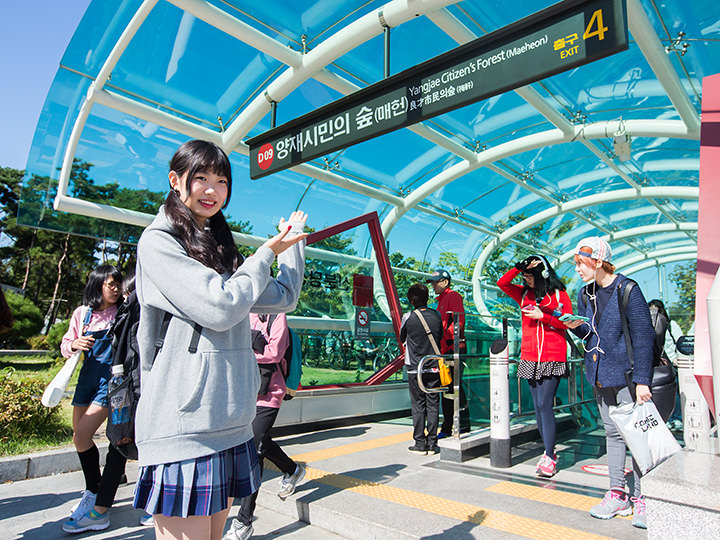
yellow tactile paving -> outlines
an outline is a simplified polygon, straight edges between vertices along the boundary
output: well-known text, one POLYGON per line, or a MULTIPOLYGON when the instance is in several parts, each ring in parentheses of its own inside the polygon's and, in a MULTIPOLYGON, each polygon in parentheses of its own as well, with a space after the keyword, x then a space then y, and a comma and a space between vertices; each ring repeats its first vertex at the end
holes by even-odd
MULTIPOLYGON (((428 512, 533 539, 542 540, 612 540, 607 537, 584 531, 495 510, 490 510, 477 506, 400 488, 355 478, 346 475, 332 473, 311 467, 307 467, 306 478, 326 485, 428 512)), ((587 510, 597 503, 597 499, 590 497, 507 482, 501 482, 486 489, 490 491, 579 510, 587 510)), ((404 433, 294 455, 292 459, 308 463, 378 448, 411 440, 411 432, 404 433)), ((277 470, 271 463, 265 462, 268 467, 277 470)))
POLYGON ((598 498, 551 489, 504 481, 493 485, 485 489, 486 491, 513 496, 568 508, 587 511, 599 502, 598 498))
MULTIPOLYGON (((546 487, 536 487, 523 484, 504 481, 493 485, 485 489, 490 492, 512 496, 544 503, 587 512, 594 506, 600 502, 600 498, 576 494, 546 487)), ((628 520, 632 517, 627 517, 617 516, 628 520)))
POLYGON ((378 448, 412 440, 412 432, 404 432, 404 433, 353 443, 338 446, 322 450, 308 452, 291 456, 294 460, 308 463, 341 456, 354 453, 378 448))
POLYGON ((391 486, 354 478, 345 475, 332 473, 309 467, 305 478, 340 489, 350 491, 371 497, 463 521, 467 521, 497 530, 533 539, 544 540, 551 538, 555 540, 607 540, 608 537, 495 510, 490 510, 477 506, 391 486))

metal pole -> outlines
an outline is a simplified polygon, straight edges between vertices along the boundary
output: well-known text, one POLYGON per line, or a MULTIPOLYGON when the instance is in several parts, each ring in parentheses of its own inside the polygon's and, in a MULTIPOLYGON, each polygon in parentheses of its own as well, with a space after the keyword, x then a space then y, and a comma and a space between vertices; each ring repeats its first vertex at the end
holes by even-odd
POLYGON ((494 341, 490 351, 490 376, 491 408, 490 443, 490 459, 492 467, 506 468, 511 466, 510 411, 509 378, 509 350, 507 336, 507 319, 503 319, 503 337, 494 341))
POLYGON ((273 101, 270 103, 271 107, 271 128, 275 128, 276 126, 276 118, 277 106, 277 102, 273 101))
POLYGON ((383 30, 384 32, 384 78, 390 77, 390 27, 385 26, 383 30))
POLYGON ((454 340, 453 353, 453 431, 452 435, 459 439, 460 431, 460 383, 460 356, 459 347, 460 343, 459 328, 459 313, 453 313, 454 340))

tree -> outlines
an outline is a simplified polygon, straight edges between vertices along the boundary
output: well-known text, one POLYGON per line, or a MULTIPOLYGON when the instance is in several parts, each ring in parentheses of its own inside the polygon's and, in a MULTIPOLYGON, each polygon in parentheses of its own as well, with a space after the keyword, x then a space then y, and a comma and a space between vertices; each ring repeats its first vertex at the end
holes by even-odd
POLYGON ((40 310, 28 299, 10 291, 5 291, 6 299, 13 315, 14 321, 12 329, 0 336, 3 348, 13 347, 24 348, 27 346, 26 339, 38 333, 42 326, 43 320, 43 316, 40 310))
MULTIPOLYGON (((296 313, 300 315, 316 317, 321 316, 328 316, 332 318, 348 318, 354 311, 352 304, 352 274, 363 272, 360 268, 350 264, 343 264, 335 262, 309 258, 306 262, 305 277, 296 313)), ((351 247, 353 240, 351 235, 338 234, 312 244, 312 247, 348 255, 356 255, 356 250, 351 247)), ((306 226, 305 231, 311 233, 315 231, 312 227, 306 226)))
POLYGON ((670 279, 675 283, 678 296, 678 301, 667 308, 670 318, 675 320, 686 333, 695 319, 696 285, 697 265, 697 261, 692 261, 685 264, 676 266, 670 275, 670 279))

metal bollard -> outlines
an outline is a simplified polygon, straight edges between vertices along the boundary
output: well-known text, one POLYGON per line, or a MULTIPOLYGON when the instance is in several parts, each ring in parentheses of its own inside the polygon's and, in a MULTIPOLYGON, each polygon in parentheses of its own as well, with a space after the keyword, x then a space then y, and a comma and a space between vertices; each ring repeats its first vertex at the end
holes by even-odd
POLYGON ((511 466, 510 414, 509 375, 509 352, 507 336, 507 319, 503 319, 503 338, 495 340, 491 346, 490 355, 490 388, 491 396, 490 441, 490 459, 492 467, 506 468, 511 466))
POLYGON ((683 336, 678 339, 676 344, 677 352, 678 381, 680 394, 683 424, 683 435, 686 448, 703 452, 711 452, 710 435, 710 413, 709 408, 694 375, 694 336, 683 336))

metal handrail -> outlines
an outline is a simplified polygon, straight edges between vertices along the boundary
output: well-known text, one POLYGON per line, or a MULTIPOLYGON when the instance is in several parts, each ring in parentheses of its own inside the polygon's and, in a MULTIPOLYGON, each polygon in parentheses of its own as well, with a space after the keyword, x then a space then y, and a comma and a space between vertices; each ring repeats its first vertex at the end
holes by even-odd
MULTIPOLYGON (((429 394, 436 393, 444 393, 450 391, 449 387, 427 388, 424 384, 422 378, 422 374, 437 373, 437 368, 425 368, 424 364, 429 360, 438 359, 443 359, 449 367, 454 367, 454 354, 450 354, 440 355, 435 354, 423 356, 418 364, 417 375, 418 385, 421 391, 429 394)), ((568 384, 568 403, 552 407, 554 411, 568 409, 595 402, 594 398, 585 399, 585 387, 581 382, 580 387, 580 400, 576 400, 577 387, 573 384, 568 384)), ((517 404, 518 412, 510 412, 510 418, 520 418, 535 415, 535 410, 531 411, 523 412, 522 399, 518 399, 517 404)), ((568 359, 567 362, 572 369, 577 365, 584 365, 584 359, 568 359)), ((472 354, 460 354, 461 360, 472 358, 488 358, 484 355, 472 354)), ((516 376, 517 384, 517 395, 521 397, 521 378, 516 376)), ((509 364, 518 364, 517 359, 509 359, 509 364)))

